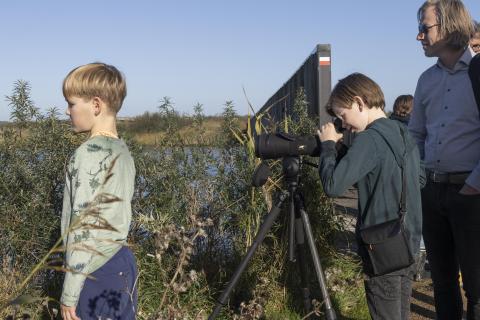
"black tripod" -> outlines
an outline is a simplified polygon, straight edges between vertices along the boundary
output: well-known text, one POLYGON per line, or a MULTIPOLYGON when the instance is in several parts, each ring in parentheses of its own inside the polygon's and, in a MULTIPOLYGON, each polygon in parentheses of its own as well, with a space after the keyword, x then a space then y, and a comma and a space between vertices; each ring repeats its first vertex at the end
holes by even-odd
POLYGON ((301 194, 297 190, 299 177, 300 161, 300 157, 285 157, 283 160, 283 171, 288 191, 282 191, 277 202, 272 208, 266 217, 262 225, 251 246, 236 269, 234 274, 218 301, 214 310, 208 320, 214 320, 225 304, 231 292, 236 285, 241 275, 258 247, 263 241, 267 233, 271 228, 280 213, 283 202, 289 197, 290 201, 289 206, 289 258, 292 262, 296 261, 295 250, 296 245, 298 253, 298 261, 300 266, 302 291, 304 306, 307 311, 311 311, 311 305, 310 290, 308 286, 308 277, 306 259, 305 236, 306 236, 322 295, 325 315, 327 320, 336 320, 336 315, 329 297, 319 257, 314 241, 309 219, 304 207, 303 198, 301 194))

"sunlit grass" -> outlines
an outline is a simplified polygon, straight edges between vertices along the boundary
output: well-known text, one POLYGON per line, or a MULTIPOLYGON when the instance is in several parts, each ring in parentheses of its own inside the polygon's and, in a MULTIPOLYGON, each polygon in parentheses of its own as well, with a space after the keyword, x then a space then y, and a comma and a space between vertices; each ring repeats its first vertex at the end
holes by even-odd
MULTIPOLYGON (((163 130, 157 130, 150 132, 129 132, 128 126, 123 129, 130 135, 131 135, 134 141, 142 145, 149 146, 157 146, 162 144, 162 141, 165 137, 167 133, 163 130)), ((207 146, 215 145, 219 134, 223 129, 223 122, 222 118, 213 117, 205 119, 203 126, 205 131, 203 144, 207 146)), ((198 133, 194 127, 190 125, 179 128, 178 132, 184 141, 184 144, 188 146, 193 146, 198 145, 198 133)), ((239 122, 241 130, 245 130, 247 125, 247 120, 239 122)))

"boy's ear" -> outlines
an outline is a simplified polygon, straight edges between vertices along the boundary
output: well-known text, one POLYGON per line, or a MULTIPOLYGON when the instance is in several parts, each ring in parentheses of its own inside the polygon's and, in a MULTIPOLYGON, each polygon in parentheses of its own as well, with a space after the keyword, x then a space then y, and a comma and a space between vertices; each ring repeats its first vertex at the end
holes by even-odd
POLYGON ((354 101, 358 104, 359 110, 360 111, 361 111, 365 108, 365 104, 363 100, 360 96, 354 96, 354 101))
POLYGON ((97 116, 100 114, 101 110, 101 104, 104 102, 98 97, 94 97, 92 100, 94 111, 94 115, 97 116))

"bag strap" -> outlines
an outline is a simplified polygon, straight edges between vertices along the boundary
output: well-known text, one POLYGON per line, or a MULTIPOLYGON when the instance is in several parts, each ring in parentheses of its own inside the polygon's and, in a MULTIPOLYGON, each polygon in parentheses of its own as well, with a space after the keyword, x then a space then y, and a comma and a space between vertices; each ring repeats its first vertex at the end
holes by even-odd
POLYGON ((406 205, 406 188, 407 190, 406 182, 405 171, 407 151, 405 135, 404 131, 400 127, 400 131, 404 143, 405 149, 403 157, 404 161, 403 160, 403 165, 400 167, 402 172, 402 187, 400 204, 400 208, 399 215, 403 221, 403 217, 407 214, 406 205))
POLYGON ((470 62, 468 72, 471 83, 475 98, 478 110, 479 110, 479 116, 480 114, 480 54, 478 54, 473 57, 472 58, 470 62))
MULTIPOLYGON (((407 191, 405 172, 407 149, 405 135, 404 131, 402 127, 402 124, 398 124, 402 138, 405 147, 403 156, 401 161, 397 161, 402 173, 402 188, 399 207, 400 207, 398 214, 402 222, 407 212, 406 207, 406 189, 407 191)), ((385 141, 387 145, 391 150, 395 158, 395 154, 393 149, 389 142, 381 132, 374 128, 370 128, 379 134, 385 141)))

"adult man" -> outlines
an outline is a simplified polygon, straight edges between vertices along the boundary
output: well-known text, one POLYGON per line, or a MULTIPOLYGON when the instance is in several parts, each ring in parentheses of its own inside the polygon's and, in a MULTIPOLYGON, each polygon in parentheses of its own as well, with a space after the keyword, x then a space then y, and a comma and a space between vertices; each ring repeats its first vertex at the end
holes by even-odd
POLYGON ((467 45, 473 32, 472 18, 460 0, 428 0, 418 9, 419 32, 417 36, 427 57, 438 57, 437 63, 425 71, 419 78, 414 98, 414 107, 409 125, 409 129, 417 141, 427 172, 427 186, 422 190, 423 233, 432 274, 437 319, 461 320, 463 308, 459 285, 459 268, 462 274, 463 284, 467 299, 467 319, 480 319, 480 119, 468 73, 468 67, 474 51, 467 45))
POLYGON ((474 22, 475 26, 475 32, 471 39, 470 40, 470 45, 475 53, 479 53, 480 51, 480 23, 476 22, 474 22))

